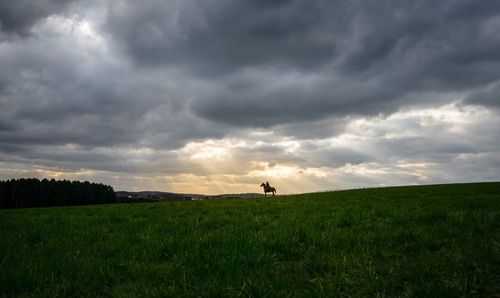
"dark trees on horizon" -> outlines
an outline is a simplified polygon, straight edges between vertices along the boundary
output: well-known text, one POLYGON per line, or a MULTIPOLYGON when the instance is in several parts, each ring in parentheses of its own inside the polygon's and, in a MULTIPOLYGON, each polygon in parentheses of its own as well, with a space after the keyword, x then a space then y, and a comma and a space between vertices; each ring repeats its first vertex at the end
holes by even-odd
POLYGON ((58 206, 67 206, 97 204, 113 203, 117 202, 116 195, 112 187, 108 185, 97 183, 51 179, 52 180, 44 179, 40 180, 35 178, 23 179, 15 179, 0 181, 0 209, 11 208, 43 207, 58 206))

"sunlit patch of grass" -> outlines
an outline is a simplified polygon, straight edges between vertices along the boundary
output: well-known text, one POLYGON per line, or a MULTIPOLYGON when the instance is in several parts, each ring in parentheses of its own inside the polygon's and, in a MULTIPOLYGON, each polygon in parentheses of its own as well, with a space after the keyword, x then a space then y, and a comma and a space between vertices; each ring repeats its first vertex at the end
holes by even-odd
POLYGON ((157 296, 405 296, 453 296, 468 295, 489 296, 500 293, 500 183, 383 188, 284 196, 268 199, 231 199, 215 201, 178 202, 14 210, 0 210, 0 296, 157 296))

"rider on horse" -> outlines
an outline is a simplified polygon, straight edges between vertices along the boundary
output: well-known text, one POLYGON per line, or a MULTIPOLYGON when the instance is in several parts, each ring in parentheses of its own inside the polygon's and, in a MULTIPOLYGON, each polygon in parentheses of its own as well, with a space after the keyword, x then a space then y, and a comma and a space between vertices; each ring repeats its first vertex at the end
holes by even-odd
POLYGON ((276 191, 276 189, 274 187, 270 186, 269 182, 267 180, 266 182, 261 184, 260 186, 264 188, 264 193, 266 198, 267 197, 267 193, 270 192, 271 192, 273 196, 275 195, 276 191))

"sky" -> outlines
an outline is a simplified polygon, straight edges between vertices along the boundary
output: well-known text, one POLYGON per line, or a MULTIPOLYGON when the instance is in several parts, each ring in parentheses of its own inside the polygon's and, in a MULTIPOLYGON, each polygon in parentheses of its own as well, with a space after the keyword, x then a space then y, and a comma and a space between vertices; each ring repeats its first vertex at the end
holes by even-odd
POLYGON ((500 180, 500 0, 385 0, 381 1, 299 0, 162 0, 129 1, 83 0, 0 0, 0 180, 25 177, 85 180, 110 184, 117 190, 151 190, 206 194, 260 192, 259 184, 267 180, 282 194, 364 187, 500 180))

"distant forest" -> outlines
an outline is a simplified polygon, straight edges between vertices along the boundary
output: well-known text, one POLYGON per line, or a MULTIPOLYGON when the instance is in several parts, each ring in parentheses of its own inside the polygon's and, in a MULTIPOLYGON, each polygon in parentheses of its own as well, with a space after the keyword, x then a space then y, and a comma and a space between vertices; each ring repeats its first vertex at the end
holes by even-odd
POLYGON ((39 180, 34 178, 28 179, 13 179, 4 181, 0 181, 0 209, 11 208, 43 207, 56 206, 66 206, 96 204, 114 203, 118 201, 112 186, 94 183, 75 181, 48 179, 39 180))

